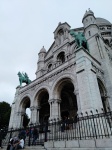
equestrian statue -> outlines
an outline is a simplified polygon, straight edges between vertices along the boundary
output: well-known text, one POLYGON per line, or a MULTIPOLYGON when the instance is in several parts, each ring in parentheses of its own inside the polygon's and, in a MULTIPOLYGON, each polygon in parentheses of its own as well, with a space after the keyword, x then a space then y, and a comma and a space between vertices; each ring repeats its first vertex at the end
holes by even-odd
POLYGON ((83 33, 79 32, 78 33, 77 35, 72 29, 70 32, 70 34, 73 38, 74 37, 77 44, 78 48, 82 46, 83 47, 87 50, 88 50, 89 53, 89 48, 88 43, 83 33))
POLYGON ((26 83, 27 84, 31 83, 31 81, 28 76, 27 73, 20 73, 19 71, 17 75, 19 76, 20 87, 21 85, 22 87, 22 83, 26 83))

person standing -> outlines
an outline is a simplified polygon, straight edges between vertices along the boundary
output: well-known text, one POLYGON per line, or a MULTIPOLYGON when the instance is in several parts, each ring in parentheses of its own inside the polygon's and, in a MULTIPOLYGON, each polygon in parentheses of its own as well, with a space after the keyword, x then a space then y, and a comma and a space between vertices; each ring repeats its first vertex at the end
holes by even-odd
POLYGON ((38 131, 35 127, 34 129, 33 131, 32 135, 33 133, 33 138, 32 145, 35 145, 37 143, 35 142, 38 137, 38 131))

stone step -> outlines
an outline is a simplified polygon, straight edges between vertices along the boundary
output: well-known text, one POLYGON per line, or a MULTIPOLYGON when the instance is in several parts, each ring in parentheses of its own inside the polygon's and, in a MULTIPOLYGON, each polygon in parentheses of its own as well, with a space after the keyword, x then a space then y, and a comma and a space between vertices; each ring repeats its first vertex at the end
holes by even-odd
POLYGON ((46 150, 112 150, 112 148, 49 148, 46 150))
MULTIPOLYGON (((22 150, 45 150, 44 146, 27 146, 22 150)), ((1 149, 4 150, 8 149, 7 148, 7 146, 5 146, 1 149)))
POLYGON ((42 146, 27 146, 23 149, 26 150, 44 150, 46 149, 42 146))

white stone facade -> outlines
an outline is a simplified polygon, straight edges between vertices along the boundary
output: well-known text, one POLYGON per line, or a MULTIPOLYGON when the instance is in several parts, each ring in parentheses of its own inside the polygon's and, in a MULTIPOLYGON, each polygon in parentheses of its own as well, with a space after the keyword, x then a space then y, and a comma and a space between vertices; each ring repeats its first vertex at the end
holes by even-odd
POLYGON ((87 111, 90 112, 91 109, 95 113, 96 109, 100 112, 102 107, 105 111, 112 110, 112 24, 108 21, 104 19, 100 18, 96 18, 91 10, 88 10, 85 14, 82 20, 84 27, 73 29, 76 33, 79 32, 83 32, 88 42, 89 48, 90 53, 82 47, 77 48, 77 45, 74 39, 70 34, 71 26, 67 23, 60 23, 54 32, 54 41, 47 53, 44 47, 40 50, 39 54, 39 58, 37 64, 36 79, 29 84, 23 87, 17 87, 15 96, 14 100, 12 104, 12 108, 9 126, 9 128, 17 128, 21 127, 23 123, 23 119, 25 112, 26 108, 29 107, 31 111, 30 123, 37 124, 42 121, 54 119, 60 119, 67 115, 67 117, 74 117, 82 112, 83 114, 87 111))

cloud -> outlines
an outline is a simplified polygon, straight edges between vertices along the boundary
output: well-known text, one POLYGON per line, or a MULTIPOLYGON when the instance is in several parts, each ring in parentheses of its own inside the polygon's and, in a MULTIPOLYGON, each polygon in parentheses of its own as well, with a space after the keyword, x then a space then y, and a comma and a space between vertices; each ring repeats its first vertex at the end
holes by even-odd
POLYGON ((91 8, 94 12, 96 17, 101 17, 106 19, 112 22, 111 15, 111 11, 112 1, 110 0, 102 1, 104 0, 96 0, 92 1, 88 0, 78 0, 80 1, 72 0, 70 1, 66 0, 46 0, 48 1, 43 0, 39 1, 40 0, 9 0, 1 0, 0 3, 0 53, 1 51, 0 58, 0 101, 6 101, 11 104, 14 98, 15 93, 15 89, 19 83, 17 72, 22 71, 27 72, 31 80, 33 80, 36 78, 35 73, 37 68, 38 52, 42 48, 43 44, 47 50, 48 50, 54 39, 53 31, 55 30, 59 22, 68 22, 71 26, 71 28, 82 27, 82 18, 87 8, 91 8), (105 12, 105 9, 108 3, 108 8, 105 12))

